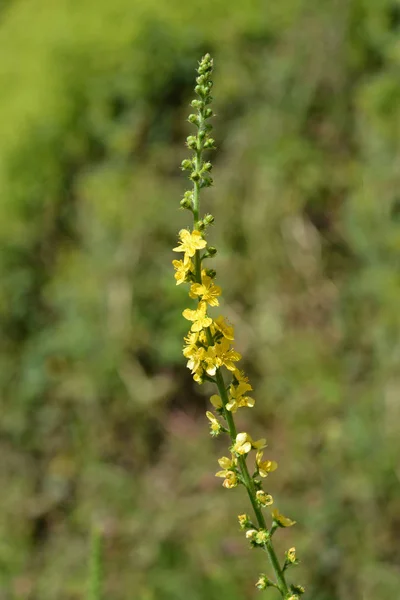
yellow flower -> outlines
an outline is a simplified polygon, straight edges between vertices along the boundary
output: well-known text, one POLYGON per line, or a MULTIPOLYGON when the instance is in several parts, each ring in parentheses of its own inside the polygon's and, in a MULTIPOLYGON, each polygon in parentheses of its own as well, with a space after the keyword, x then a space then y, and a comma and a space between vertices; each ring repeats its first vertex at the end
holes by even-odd
POLYGON ((208 346, 204 359, 206 366, 205 368, 207 373, 211 376, 215 375, 217 369, 220 365, 220 362, 216 354, 216 351, 215 346, 210 346, 209 348, 208 346))
MULTIPOLYGON (((247 383, 249 382, 249 378, 245 375, 244 371, 238 370, 240 369, 235 369, 233 373, 234 376, 238 383, 245 382, 243 383, 247 383)), ((251 389, 252 389, 252 387, 248 388, 251 389)))
POLYGON ((211 435, 213 436, 217 436, 221 433, 222 427, 217 418, 210 411, 206 411, 206 415, 210 422, 211 435))
POLYGON ((223 470, 216 473, 216 477, 220 477, 224 478, 223 484, 222 484, 225 488, 230 489, 236 487, 238 484, 238 480, 237 476, 235 472, 230 470, 223 470))
POLYGON ((173 260, 172 263, 176 271, 174 275, 176 281, 176 285, 179 285, 185 282, 189 271, 192 271, 194 267, 192 262, 190 259, 186 264, 181 260, 173 260))
POLYGON ((256 493, 256 497, 259 503, 264 507, 273 504, 273 499, 271 495, 267 494, 262 490, 258 490, 256 493))
POLYGON ((261 450, 257 452, 256 457, 256 462, 259 473, 261 477, 267 477, 268 473, 276 470, 278 465, 275 461, 266 460, 268 461, 262 461, 263 453, 261 450))
POLYGON ((296 557, 296 551, 295 547, 293 547, 286 551, 286 558, 287 562, 293 564, 297 564, 298 562, 297 558, 296 557))
POLYGON ((194 283, 191 285, 190 292, 191 297, 201 296, 202 300, 206 302, 211 306, 218 306, 219 304, 218 298, 221 294, 221 287, 214 285, 214 284, 211 278, 207 276, 203 276, 202 280, 202 284, 194 283))
POLYGON ((231 326, 227 325, 223 316, 219 316, 218 318, 214 320, 213 324, 216 329, 227 339, 233 341, 234 339, 234 328, 231 326))
POLYGON ((216 409, 219 409, 223 407, 223 403, 219 395, 214 395, 210 397, 210 401, 212 404, 216 409))
POLYGON ((246 454, 250 452, 252 448, 259 449, 265 447, 265 439, 263 438, 257 441, 252 440, 251 436, 244 432, 237 434, 235 443, 232 447, 232 452, 241 455, 246 454))
POLYGON ((258 589, 263 590, 267 588, 272 586, 275 587, 275 584, 264 574, 260 574, 259 578, 256 584, 255 585, 258 589))
POLYGON ((255 403, 254 399, 248 396, 244 395, 246 391, 252 390, 252 386, 245 382, 240 382, 237 386, 231 385, 230 388, 230 402, 226 406, 227 410, 229 410, 233 413, 235 413, 239 407, 243 407, 245 406, 249 407, 253 407, 255 403))
POLYGON ((196 371, 198 371, 201 365, 201 361, 203 360, 205 352, 205 349, 201 347, 196 347, 196 350, 193 350, 189 359, 187 363, 187 368, 191 369, 190 370, 193 375, 196 371))
POLYGON ((217 460, 221 468, 226 469, 231 469, 237 465, 237 461, 236 457, 232 457, 230 460, 228 457, 223 457, 217 460))
POLYGON ((202 237, 202 235, 199 231, 195 230, 191 232, 185 229, 183 229, 179 232, 179 236, 181 241, 180 245, 173 249, 174 252, 184 252, 184 263, 187 264, 190 262, 190 258, 194 256, 197 250, 202 249, 206 247, 206 241, 202 237))
POLYGON ((264 529, 261 529, 256 533, 255 538, 255 542, 258 544, 262 545, 266 543, 269 540, 270 536, 270 532, 264 529))
POLYGON ((240 514, 242 515, 238 515, 238 518, 240 527, 242 530, 249 526, 251 523, 251 521, 249 515, 245 514, 240 514))
POLYGON ((286 517, 279 513, 280 512, 276 509, 275 508, 272 512, 272 516, 277 525, 281 527, 289 527, 295 524, 296 522, 287 517, 286 517))
POLYGON ((232 448, 232 452, 239 455, 243 455, 248 453, 252 450, 252 445, 248 438, 251 437, 247 433, 243 432, 238 434, 237 434, 235 443, 232 448))
POLYGON ((213 320, 206 315, 207 306, 205 302, 200 302, 198 309, 194 310, 190 309, 185 309, 182 314, 186 319, 193 322, 191 329, 194 332, 198 332, 205 328, 209 327, 213 320))
POLYGON ((234 362, 238 361, 242 358, 240 354, 230 347, 230 341, 224 338, 215 345, 216 352, 219 364, 225 366, 228 370, 233 371, 236 369, 234 362))

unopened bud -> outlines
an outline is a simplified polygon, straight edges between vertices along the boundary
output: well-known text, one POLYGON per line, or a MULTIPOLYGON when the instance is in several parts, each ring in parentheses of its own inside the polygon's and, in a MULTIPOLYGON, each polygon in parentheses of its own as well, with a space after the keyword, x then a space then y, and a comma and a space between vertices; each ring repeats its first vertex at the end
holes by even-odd
POLYGON ((204 107, 204 102, 201 100, 195 99, 191 101, 191 106, 196 109, 200 109, 204 107))
POLYGON ((207 255, 211 257, 216 255, 217 251, 218 250, 215 247, 211 246, 208 247, 207 248, 207 255))
POLYGON ((206 275, 212 279, 214 279, 216 276, 216 271, 213 269, 206 269, 206 275))
POLYGON ((197 138, 194 136, 188 136, 186 142, 187 140, 187 146, 191 149, 196 149, 197 147, 197 138))
POLYGON ((200 173, 196 171, 194 171, 190 174, 190 179, 191 177, 192 181, 196 181, 195 182, 200 180, 200 173))
POLYGON ((189 115, 188 120, 190 123, 198 125, 198 117, 197 115, 192 113, 192 114, 189 115))
POLYGON ((209 118, 213 116, 213 112, 211 108, 207 108, 204 112, 204 116, 205 118, 209 118))
POLYGON ((264 574, 260 574, 259 579, 256 584, 255 584, 258 589, 263 590, 268 588, 269 587, 275 587, 275 584, 264 574))
POLYGON ((192 161, 188 159, 184 159, 181 163, 181 166, 182 170, 187 170, 192 169, 192 161))
POLYGON ((210 214, 206 214, 203 220, 206 226, 211 225, 214 221, 214 216, 210 214))
POLYGON ((205 149, 214 149, 215 147, 215 140, 212 138, 210 138, 205 141, 204 146, 205 149))
POLYGON ((205 162, 203 165, 202 170, 208 172, 210 172, 212 170, 212 166, 211 162, 205 162))
POLYGON ((192 203, 188 198, 183 198, 180 202, 180 204, 181 208, 186 209, 193 210, 192 203))

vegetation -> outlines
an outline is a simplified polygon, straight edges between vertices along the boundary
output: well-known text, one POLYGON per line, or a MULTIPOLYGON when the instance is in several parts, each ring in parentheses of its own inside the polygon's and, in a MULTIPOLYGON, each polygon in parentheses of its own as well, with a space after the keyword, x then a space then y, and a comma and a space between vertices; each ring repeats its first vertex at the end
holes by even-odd
POLYGON ((279 508, 299 521, 295 533, 282 531, 276 550, 281 556, 293 541, 302 560, 296 572, 312 600, 368 600, 396 598, 400 584, 398 536, 399 374, 399 192, 400 117, 399 46, 400 10, 397 0, 306 0, 205 2, 106 0, 13 0, 0 4, 0 329, 0 485, 0 596, 8 600, 81 600, 85 593, 90 522, 98 522, 102 532, 103 596, 115 600, 239 600, 260 597, 249 574, 266 566, 262 552, 249 552, 234 520, 243 508, 241 493, 226 495, 210 470, 219 441, 206 440, 204 430, 209 388, 195 386, 182 366, 181 341, 187 327, 180 314, 186 301, 170 275, 177 230, 186 226, 186 216, 175 209, 185 185, 176 166, 186 155, 181 143, 191 129, 185 122, 197 57, 210 49, 218 66, 215 72, 218 153, 213 164, 219 179, 204 197, 204 211, 210 209, 219 225, 212 233, 218 252, 214 262, 225 297, 221 310, 237 327, 236 349, 247 358, 246 369, 257 392, 257 413, 248 410, 239 430, 249 427, 256 438, 268 432, 268 444, 279 464, 279 477, 274 477, 274 494, 284 502, 279 508))

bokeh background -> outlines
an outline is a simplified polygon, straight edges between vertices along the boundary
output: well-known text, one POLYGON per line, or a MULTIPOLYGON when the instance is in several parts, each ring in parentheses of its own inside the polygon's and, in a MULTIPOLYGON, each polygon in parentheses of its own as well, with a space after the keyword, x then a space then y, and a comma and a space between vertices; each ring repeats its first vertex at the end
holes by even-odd
POLYGON ((224 292, 223 311, 236 326, 238 347, 255 388, 256 409, 239 413, 240 428, 268 437, 269 454, 280 463, 268 486, 281 510, 299 522, 295 528, 279 533, 279 552, 295 544, 302 563, 294 574, 313 600, 394 600, 399 598, 400 452, 400 3, 396 0, 168 0, 2 0, 0 11, 0 573, 0 600, 79 600, 84 598, 90 526, 94 523, 104 531, 104 597, 113 600, 252 600, 260 596, 253 583, 267 567, 263 553, 249 550, 235 518, 249 507, 242 489, 226 491, 214 476, 225 442, 210 440, 204 412, 210 389, 193 386, 180 352, 187 324, 180 315, 187 302, 184 288, 175 286, 171 264, 177 231, 191 220, 178 206, 186 185, 178 166, 186 154, 184 142, 192 127, 186 122, 198 58, 208 50, 215 58, 215 136, 219 150, 213 155, 215 186, 203 194, 203 208, 216 216, 211 238, 219 253, 214 263, 224 292))

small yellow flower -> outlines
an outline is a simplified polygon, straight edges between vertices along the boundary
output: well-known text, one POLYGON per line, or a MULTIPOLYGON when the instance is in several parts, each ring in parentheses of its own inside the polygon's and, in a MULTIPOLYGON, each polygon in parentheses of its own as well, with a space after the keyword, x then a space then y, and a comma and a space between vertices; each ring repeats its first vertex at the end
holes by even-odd
POLYGON ((206 415, 210 422, 211 435, 213 436, 217 436, 221 433, 222 427, 217 418, 210 411, 206 411, 206 415))
POLYGON ((203 360, 205 352, 205 349, 201 347, 197 347, 195 351, 192 352, 190 357, 187 363, 187 367, 191 370, 192 374, 199 370, 199 369, 201 365, 201 361, 203 360))
POLYGON ((279 513, 280 512, 276 509, 275 508, 272 512, 272 516, 275 522, 281 527, 288 527, 293 526, 296 522, 287 517, 286 517, 279 513))
POLYGON ((248 440, 249 436, 247 433, 243 432, 238 434, 237 434, 235 443, 232 448, 232 452, 239 455, 244 455, 250 452, 252 448, 252 443, 248 440))
POLYGON ((220 477, 224 478, 223 484, 222 484, 225 488, 230 489, 236 487, 238 484, 238 480, 237 476, 235 472, 230 470, 223 470, 216 473, 216 477, 220 477))
MULTIPOLYGON (((249 378, 245 375, 244 371, 238 370, 240 369, 235 369, 233 373, 234 376, 238 383, 245 382, 243 383, 247 383, 249 382, 249 378)), ((249 388, 252 389, 252 388, 253 387, 249 388)))
POLYGON ((221 288, 215 285, 210 277, 204 276, 202 279, 202 284, 194 283, 191 285, 190 292, 191 297, 201 296, 202 301, 207 302, 211 306, 218 306, 219 304, 218 298, 221 294, 221 288))
POLYGON ((256 543, 262 545, 266 543, 270 538, 270 534, 267 530, 263 529, 261 529, 256 533, 255 538, 254 538, 256 543))
POLYGON ((211 346, 207 348, 207 351, 204 358, 206 372, 211 376, 215 375, 217 369, 220 365, 220 362, 216 354, 215 346, 211 346))
POLYGON ((215 408, 218 409, 222 408, 223 407, 223 403, 219 395, 213 395, 210 397, 210 401, 215 408))
POLYGON ((205 248, 207 243, 202 237, 202 235, 199 231, 195 230, 191 232, 185 229, 183 229, 179 232, 179 236, 181 241, 180 245, 173 249, 174 252, 184 252, 184 263, 187 264, 190 262, 190 258, 194 256, 197 250, 205 248))
POLYGON ((217 356, 220 366, 224 365, 228 370, 233 371, 236 369, 234 362, 238 361, 242 358, 241 355, 232 348, 230 348, 230 343, 228 339, 223 338, 221 341, 215 344, 215 348, 217 356))
POLYGON ((259 578, 256 584, 255 585, 258 589, 263 590, 264 590, 269 587, 274 586, 275 588, 275 584, 264 574, 260 574, 259 578))
POLYGON ((205 328, 209 327, 213 320, 206 315, 207 306, 205 302, 200 302, 197 310, 185 309, 182 314, 186 319, 193 322, 191 329, 192 332, 198 332, 205 328))
POLYGON ((188 273, 194 269, 192 261, 190 260, 185 264, 183 260, 173 260, 172 263, 176 271, 174 275, 176 281, 176 285, 179 285, 185 282, 187 277, 188 273))
POLYGON ((213 324, 216 330, 217 330, 227 339, 233 341, 234 339, 234 328, 231 326, 227 325, 223 316, 219 316, 218 318, 214 320, 213 324))
POLYGON ((286 551, 286 559, 288 563, 295 564, 298 562, 296 556, 296 551, 295 547, 293 547, 286 551))
POLYGON ((278 464, 274 461, 266 460, 268 461, 262 461, 263 453, 263 451, 259 450, 256 455, 256 462, 259 473, 261 477, 267 477, 268 473, 275 471, 277 468, 278 464))
POLYGON ((256 497, 259 503, 264 507, 273 504, 273 499, 271 495, 267 494, 262 490, 258 490, 256 493, 256 497))
POLYGON ((217 460, 222 469, 226 469, 227 470, 231 469, 237 465, 237 461, 236 457, 229 458, 227 457, 223 457, 217 460))
POLYGON ((249 515, 245 514, 240 514, 242 515, 238 515, 238 518, 240 527, 242 530, 249 526, 251 522, 250 519, 249 515))
POLYGON ((245 392, 251 390, 252 386, 245 382, 240 382, 237 386, 233 385, 230 386, 230 400, 225 407, 233 413, 236 412, 238 408, 247 406, 248 407, 253 407, 255 403, 254 399, 250 397, 245 395, 245 392))

